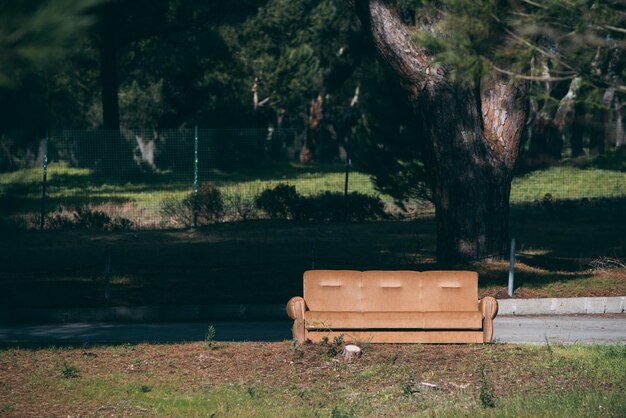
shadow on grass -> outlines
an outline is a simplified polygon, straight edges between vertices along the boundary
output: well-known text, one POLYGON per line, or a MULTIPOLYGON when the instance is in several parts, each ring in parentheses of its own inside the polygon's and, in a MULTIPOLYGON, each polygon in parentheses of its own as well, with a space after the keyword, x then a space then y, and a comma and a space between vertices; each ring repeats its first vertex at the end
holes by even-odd
MULTIPOLYGON (((290 297, 302 294, 302 273, 309 269, 402 270, 430 270, 440 268, 479 270, 481 288, 492 287, 506 288, 508 262, 479 263, 443 267, 434 263, 436 239, 434 218, 416 220, 357 223, 315 223, 261 220, 213 225, 195 230, 138 231, 124 232, 75 231, 23 232, 0 235, 0 256, 3 267, 0 283, 5 290, 0 295, 0 305, 20 307, 104 306, 104 272, 105 248, 111 248, 113 271, 111 280, 110 305, 115 306, 212 304, 217 303, 285 303, 290 297)), ((540 288, 555 284, 567 285, 581 280, 602 285, 589 269, 589 262, 599 256, 626 257, 623 235, 626 217, 620 215, 624 200, 606 201, 602 200, 576 209, 573 217, 561 217, 550 209, 532 206, 516 206, 512 208, 512 236, 516 238, 518 247, 517 284, 525 288, 540 288)))
MULTIPOLYGON (((57 208, 61 206, 68 208, 73 209, 86 205, 100 205, 105 204, 118 205, 120 206, 133 200, 129 198, 119 197, 92 197, 86 198, 81 196, 61 197, 51 197, 47 196, 45 206, 47 212, 53 211, 57 208)), ((41 207, 41 198, 22 196, 0 196, 0 204, 4 213, 29 213, 39 214, 41 207)))

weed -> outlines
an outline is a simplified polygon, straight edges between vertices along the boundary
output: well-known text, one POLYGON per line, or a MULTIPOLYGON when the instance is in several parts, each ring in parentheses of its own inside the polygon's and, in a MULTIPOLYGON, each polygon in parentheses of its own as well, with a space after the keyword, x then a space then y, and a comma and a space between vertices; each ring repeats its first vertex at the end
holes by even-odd
POLYGON ((299 359, 303 357, 304 353, 302 350, 301 346, 298 344, 298 340, 296 339, 292 339, 290 345, 290 350, 294 358, 299 359))
POLYGON ((338 336, 335 336, 333 342, 329 341, 328 337, 324 336, 322 339, 322 345, 326 350, 326 354, 330 357, 334 357, 338 355, 342 350, 344 342, 344 338, 343 334, 338 336))
POLYGON ((415 393, 419 392, 418 391, 415 386, 414 377, 410 375, 406 382, 404 382, 401 386, 403 395, 406 397, 412 397, 415 393))
POLYGON ((487 378, 486 368, 483 363, 480 370, 480 390, 479 397, 480 403, 483 408, 491 408, 495 407, 495 394, 492 387, 487 378))
POLYGON ((347 412, 343 412, 336 406, 334 406, 331 411, 331 418, 349 418, 356 417, 356 414, 353 406, 347 412))
POLYGON ((604 356, 607 358, 614 358, 626 360, 626 344, 617 344, 613 345, 609 345, 605 347, 603 347, 604 349, 604 356))
POLYGON ((553 350, 549 340, 547 336, 548 335, 544 335, 545 345, 547 351, 552 357, 553 351, 553 350))
POLYGON ((626 261, 618 258, 610 257, 600 257, 593 260, 590 265, 594 270, 603 271, 614 269, 626 269, 626 261))
POLYGON ((72 365, 71 365, 64 361, 62 366, 61 369, 61 375, 66 379, 76 378, 79 376, 79 372, 78 368, 72 365))
POLYGON ((126 386, 126 392, 129 396, 130 395, 134 393, 147 393, 152 391, 152 387, 146 384, 130 383, 130 384, 126 386))
POLYGON ((246 393, 248 394, 250 398, 256 398, 258 397, 258 393, 255 387, 253 386, 248 386, 246 389, 246 393))
POLYGON ((9 412, 13 409, 14 405, 14 402, 8 402, 1 406, 0 407, 0 414, 4 414, 9 412))
POLYGON ((207 331, 205 335, 205 341, 207 345, 211 350, 215 350, 217 347, 215 340, 216 335, 216 331, 213 325, 209 325, 207 329, 207 331))

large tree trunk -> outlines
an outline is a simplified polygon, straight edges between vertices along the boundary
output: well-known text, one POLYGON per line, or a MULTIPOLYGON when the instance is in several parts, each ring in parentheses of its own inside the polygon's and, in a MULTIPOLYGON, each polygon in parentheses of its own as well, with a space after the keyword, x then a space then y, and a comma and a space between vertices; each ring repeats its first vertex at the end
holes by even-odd
POLYGON ((463 85, 452 85, 435 95, 428 95, 417 102, 423 125, 431 137, 426 146, 432 147, 431 160, 428 164, 435 180, 433 188, 437 220, 437 260, 444 263, 470 259, 499 258, 505 256, 508 248, 509 202, 511 182, 525 118, 525 91, 512 84, 496 81, 476 89, 463 85))
POLYGON ((445 69, 434 69, 427 52, 412 42, 407 30, 390 5, 384 0, 356 0, 355 5, 363 26, 369 31, 381 57, 388 62, 400 77, 401 82, 408 94, 423 128, 423 136, 427 167, 434 178, 433 193, 437 219, 437 260, 445 264, 459 261, 504 257, 508 247, 508 224, 510 187, 527 111, 527 85, 494 77, 473 83, 451 82, 445 69))

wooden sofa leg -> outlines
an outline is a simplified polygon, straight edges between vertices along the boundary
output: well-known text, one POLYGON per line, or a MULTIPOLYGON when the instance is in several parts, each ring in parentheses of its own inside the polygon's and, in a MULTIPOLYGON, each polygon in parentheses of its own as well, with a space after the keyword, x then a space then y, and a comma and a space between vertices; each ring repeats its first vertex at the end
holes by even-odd
POLYGON ((293 330, 293 337, 297 342, 298 346, 305 342, 305 336, 304 313, 306 305, 304 299, 301 297, 292 297, 287 304, 287 312, 290 318, 294 319, 293 330))
POLYGON ((482 298, 479 304, 479 310, 481 311, 483 318, 483 342, 491 342, 493 338, 494 331, 493 324, 493 320, 496 316, 498 311, 498 307, 497 300, 492 297, 489 296, 482 298))

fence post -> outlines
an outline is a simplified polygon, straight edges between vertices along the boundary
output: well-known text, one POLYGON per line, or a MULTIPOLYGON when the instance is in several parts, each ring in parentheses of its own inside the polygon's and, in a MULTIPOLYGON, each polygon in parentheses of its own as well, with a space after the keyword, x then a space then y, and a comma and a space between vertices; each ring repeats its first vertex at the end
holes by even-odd
POLYGON ((194 197, 193 218, 193 225, 195 229, 197 227, 198 207, 198 128, 199 127, 195 126, 194 139, 194 183, 193 188, 194 186, 193 193, 194 197))
POLYGON ((41 204, 40 223, 40 230, 43 230, 45 226, 45 207, 47 180, 47 173, 48 151, 48 131, 46 134, 44 141, 43 171, 42 192, 41 204))

